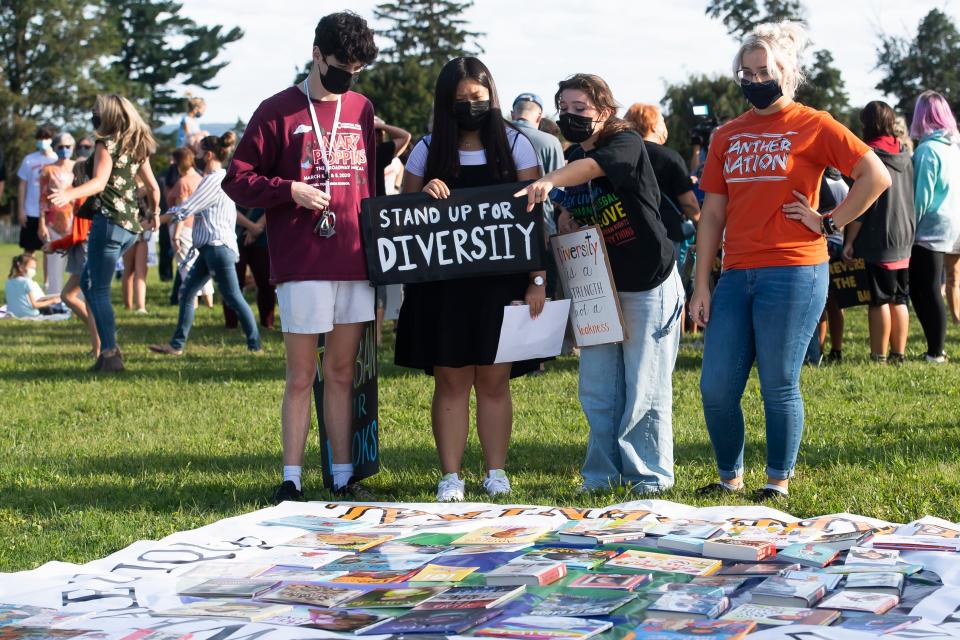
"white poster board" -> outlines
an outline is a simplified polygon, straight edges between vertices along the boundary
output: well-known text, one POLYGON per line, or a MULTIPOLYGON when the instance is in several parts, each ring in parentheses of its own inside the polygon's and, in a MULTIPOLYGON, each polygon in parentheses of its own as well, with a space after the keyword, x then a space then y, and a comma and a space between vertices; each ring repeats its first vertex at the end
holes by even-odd
POLYGON ((596 226, 589 226, 574 232, 551 237, 551 244, 564 294, 571 301, 570 318, 575 339, 578 347, 622 342, 625 337, 619 301, 605 249, 601 230, 596 226))

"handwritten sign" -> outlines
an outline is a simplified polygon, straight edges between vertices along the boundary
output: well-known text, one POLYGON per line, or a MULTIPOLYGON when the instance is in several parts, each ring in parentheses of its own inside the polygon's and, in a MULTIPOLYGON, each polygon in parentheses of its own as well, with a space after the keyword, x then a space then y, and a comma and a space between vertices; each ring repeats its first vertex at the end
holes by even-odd
MULTIPOLYGON (((358 352, 355 368, 353 384, 351 453, 355 479, 359 480, 377 474, 380 467, 379 446, 377 351, 375 323, 369 322, 365 327, 358 352)), ((317 373, 313 388, 318 422, 322 464, 323 485, 328 488, 333 488, 332 465, 332 455, 323 414, 323 381, 322 366, 324 351, 323 338, 321 334, 317 358, 317 373)))
POLYGON ((570 317, 576 342, 579 347, 622 342, 625 337, 618 295, 613 281, 601 231, 598 226, 590 226, 571 233, 553 236, 551 242, 565 296, 571 300, 570 317))
POLYGON ((864 259, 856 258, 849 264, 841 260, 831 260, 829 264, 830 274, 830 280, 829 284, 830 292, 841 308, 846 308, 860 305, 869 304, 871 297, 870 285, 864 259))
POLYGON ((534 212, 526 213, 526 197, 514 198, 513 194, 527 183, 513 184, 455 190, 447 199, 437 200, 422 192, 366 199, 361 204, 361 228, 370 281, 376 285, 414 283, 541 270, 543 262, 542 207, 538 205, 534 212))

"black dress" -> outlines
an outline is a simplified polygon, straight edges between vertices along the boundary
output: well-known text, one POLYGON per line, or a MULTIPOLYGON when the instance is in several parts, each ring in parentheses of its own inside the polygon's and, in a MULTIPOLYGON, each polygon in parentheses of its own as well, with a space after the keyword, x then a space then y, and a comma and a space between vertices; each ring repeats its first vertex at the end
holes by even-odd
MULTIPOLYGON (((400 366, 420 369, 431 376, 435 366, 452 367, 493 365, 496 357, 503 318, 503 308, 515 301, 523 301, 529 282, 529 272, 515 274, 476 277, 406 285, 398 321, 394 362, 400 366)), ((452 189, 488 186, 497 182, 490 176, 488 166, 484 165, 461 165, 459 177, 447 185, 452 189)), ((512 363, 511 378, 523 375, 539 368, 541 360, 527 360, 512 363)))

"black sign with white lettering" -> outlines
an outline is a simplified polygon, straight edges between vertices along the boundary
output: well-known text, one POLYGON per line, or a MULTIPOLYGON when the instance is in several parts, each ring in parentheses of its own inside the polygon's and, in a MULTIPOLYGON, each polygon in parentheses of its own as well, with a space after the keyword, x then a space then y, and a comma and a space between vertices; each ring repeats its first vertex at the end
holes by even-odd
POLYGON ((377 285, 436 281, 467 277, 535 271, 542 268, 545 246, 542 225, 542 209, 539 205, 530 213, 526 212, 527 197, 514 198, 513 194, 524 187, 527 182, 451 191, 449 198, 437 200, 422 192, 367 199, 361 204, 361 224, 370 282, 377 285))

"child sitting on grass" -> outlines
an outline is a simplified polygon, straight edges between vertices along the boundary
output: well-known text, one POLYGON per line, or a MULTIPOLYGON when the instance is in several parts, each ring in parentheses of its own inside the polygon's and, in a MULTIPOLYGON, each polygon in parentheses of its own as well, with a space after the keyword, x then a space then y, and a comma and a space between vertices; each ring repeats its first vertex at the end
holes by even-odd
POLYGON ((35 280, 37 263, 35 258, 28 254, 22 254, 13 258, 12 264, 5 287, 5 293, 7 312, 15 318, 28 318, 65 312, 59 295, 45 296, 40 286, 35 280))

